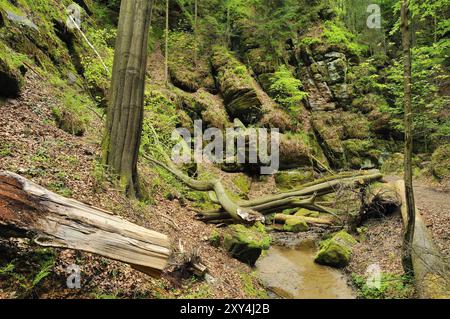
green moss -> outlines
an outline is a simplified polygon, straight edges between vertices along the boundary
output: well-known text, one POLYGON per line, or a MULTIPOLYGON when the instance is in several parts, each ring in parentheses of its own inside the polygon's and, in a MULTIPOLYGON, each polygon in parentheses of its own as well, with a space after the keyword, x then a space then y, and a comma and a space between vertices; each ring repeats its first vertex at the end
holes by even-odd
POLYGON ((233 184, 240 190, 242 194, 247 195, 250 190, 251 183, 250 182, 250 178, 243 174, 240 174, 234 178, 233 179, 233 184))
POLYGON ((0 158, 7 157, 11 155, 12 153, 12 144, 6 143, 2 143, 2 145, 0 145, 0 158))
POLYGON ((52 113, 59 128, 69 133, 77 136, 81 136, 84 134, 90 119, 89 112, 86 106, 92 103, 87 96, 70 89, 66 89, 66 91, 62 97, 62 103, 58 107, 54 107, 52 113))
POLYGON ((301 218, 288 218, 285 223, 283 227, 283 231, 296 233, 301 232, 305 232, 309 230, 309 228, 306 222, 306 221, 301 218))
POLYGON ((243 262, 253 265, 260 256, 262 251, 270 248, 270 236, 266 233, 264 225, 258 222, 253 227, 248 227, 241 224, 231 225, 224 236, 223 246, 230 252, 232 256, 243 262))
POLYGON ((219 232, 216 230, 212 230, 211 232, 208 240, 210 244, 214 247, 219 247, 220 245, 221 240, 221 236, 219 232))
POLYGON ((247 297, 259 299, 267 299, 268 295, 266 290, 259 287, 258 287, 256 282, 258 281, 254 273, 249 273, 251 274, 241 274, 240 276, 242 281, 243 287, 243 289, 247 297))
POLYGON ((209 54, 196 44, 195 38, 193 34, 185 32, 179 32, 171 31, 169 37, 169 69, 172 81, 175 85, 184 90, 191 92, 195 92, 201 87, 205 88, 209 91, 215 91, 215 84, 213 79, 208 61, 209 54), (197 61, 195 61, 195 56, 197 56, 197 61))
POLYGON ((356 274, 352 274, 352 280, 354 284, 358 290, 358 294, 360 298, 369 299, 408 299, 413 297, 415 291, 412 278, 406 275, 399 275, 387 273, 382 273, 381 276, 380 286, 376 287, 372 285, 369 286, 367 283, 367 279, 363 277, 356 274))
POLYGON ((441 179, 450 177, 450 144, 444 144, 442 145, 436 149, 432 155, 432 169, 433 173, 437 178, 441 179))
POLYGON ((336 267, 345 267, 349 263, 352 252, 352 246, 358 242, 349 234, 345 231, 340 231, 332 236, 330 239, 325 240, 320 243, 320 249, 315 258, 315 262, 325 265, 336 267))
POLYGON ((300 208, 295 214, 295 216, 304 217, 319 217, 319 215, 320 213, 316 211, 312 211, 305 208, 300 208))
POLYGON ((312 170, 297 169, 297 170, 280 171, 275 174, 275 181, 278 188, 285 189, 292 189, 297 188, 301 186, 307 182, 314 180, 314 174, 312 170))

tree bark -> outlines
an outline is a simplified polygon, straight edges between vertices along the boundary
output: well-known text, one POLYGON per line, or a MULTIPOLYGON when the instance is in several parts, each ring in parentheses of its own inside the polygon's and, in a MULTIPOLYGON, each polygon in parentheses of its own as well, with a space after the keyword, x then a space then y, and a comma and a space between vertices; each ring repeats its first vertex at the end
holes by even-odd
POLYGON ((283 214, 275 214, 274 219, 274 220, 278 222, 285 223, 288 219, 301 220, 302 220, 309 224, 326 225, 333 225, 332 221, 328 219, 318 218, 303 216, 299 216, 283 214))
POLYGON ((405 150, 404 175, 405 185, 406 203, 408 219, 404 232, 402 261, 405 272, 411 274, 413 273, 413 269, 411 253, 411 249, 414 235, 415 219, 415 208, 412 178, 412 151, 413 147, 412 134, 412 94, 411 45, 409 25, 409 0, 403 0, 401 8, 402 41, 403 47, 404 69, 404 109, 405 143, 405 150))
POLYGON ((169 65, 168 67, 169 59, 169 41, 168 36, 169 38, 169 0, 166 0, 166 11, 165 24, 166 22, 165 31, 165 82, 167 87, 169 83, 169 65))
POLYGON ((123 0, 121 6, 118 31, 115 50, 110 100, 105 137, 103 143, 103 161, 113 172, 119 176, 122 185, 130 197, 140 196, 137 168, 138 154, 140 142, 143 117, 144 89, 147 60, 147 46, 150 14, 149 16, 150 2, 146 0, 123 0))
POLYGON ((165 267, 171 252, 169 239, 164 235, 150 230, 127 221, 111 213, 53 193, 30 181, 14 173, 0 171, 0 237, 24 237, 31 238, 39 245, 52 247, 74 249, 96 254, 129 264, 134 268, 152 276, 158 276, 165 267))

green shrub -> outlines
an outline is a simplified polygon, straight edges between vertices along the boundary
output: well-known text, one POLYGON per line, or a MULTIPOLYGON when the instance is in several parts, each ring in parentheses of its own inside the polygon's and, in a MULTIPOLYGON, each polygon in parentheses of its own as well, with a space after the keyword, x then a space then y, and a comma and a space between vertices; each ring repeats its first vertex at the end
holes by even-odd
POLYGON ((289 110, 293 111, 298 110, 302 106, 302 102, 308 94, 301 90, 302 84, 300 80, 296 79, 285 65, 282 65, 273 75, 271 79, 272 84, 270 85, 269 92, 274 99, 278 103, 289 110))

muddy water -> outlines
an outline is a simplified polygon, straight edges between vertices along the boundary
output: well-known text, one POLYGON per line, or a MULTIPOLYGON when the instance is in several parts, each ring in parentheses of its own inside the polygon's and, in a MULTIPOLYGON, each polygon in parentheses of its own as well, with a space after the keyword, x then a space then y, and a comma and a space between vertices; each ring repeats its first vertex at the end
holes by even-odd
POLYGON ((272 246, 265 257, 260 258, 256 265, 258 276, 269 290, 279 297, 295 299, 351 299, 355 298, 353 291, 347 284, 346 279, 340 271, 329 267, 318 265, 313 261, 316 250, 312 244, 306 244, 294 249, 277 246, 272 246))

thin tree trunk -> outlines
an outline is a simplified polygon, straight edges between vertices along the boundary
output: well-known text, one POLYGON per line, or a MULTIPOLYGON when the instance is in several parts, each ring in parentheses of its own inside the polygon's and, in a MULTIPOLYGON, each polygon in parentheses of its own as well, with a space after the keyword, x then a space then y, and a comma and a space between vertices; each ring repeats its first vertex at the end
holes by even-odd
POLYGON ((168 59, 169 53, 169 47, 168 43, 169 39, 168 40, 169 34, 169 0, 166 0, 166 20, 165 39, 165 80, 166 86, 168 85, 169 81, 168 59))
POLYGON ((149 24, 149 14, 150 2, 146 0, 123 0, 121 6, 113 69, 110 103, 109 105, 105 138, 103 142, 103 159, 105 164, 109 166, 112 171, 119 176, 121 184, 130 197, 140 196, 137 168, 138 152, 140 143, 143 115, 144 90, 147 59, 147 48, 149 24))
POLYGON ((408 20, 409 18, 408 0, 403 0, 401 10, 402 36, 403 49, 404 67, 404 105, 405 137, 405 151, 404 176, 405 184, 406 204, 408 220, 404 231, 403 250, 403 256, 402 261, 405 272, 409 274, 413 274, 412 253, 412 246, 414 234, 415 220, 415 208, 412 178, 412 150, 413 146, 412 135, 412 92, 411 88, 412 84, 411 55, 411 48, 409 24, 408 20))
POLYGON ((195 66, 197 66, 197 62, 198 56, 197 58, 198 42, 198 0, 195 0, 194 17, 194 36, 195 40, 194 53, 194 60, 195 66))

